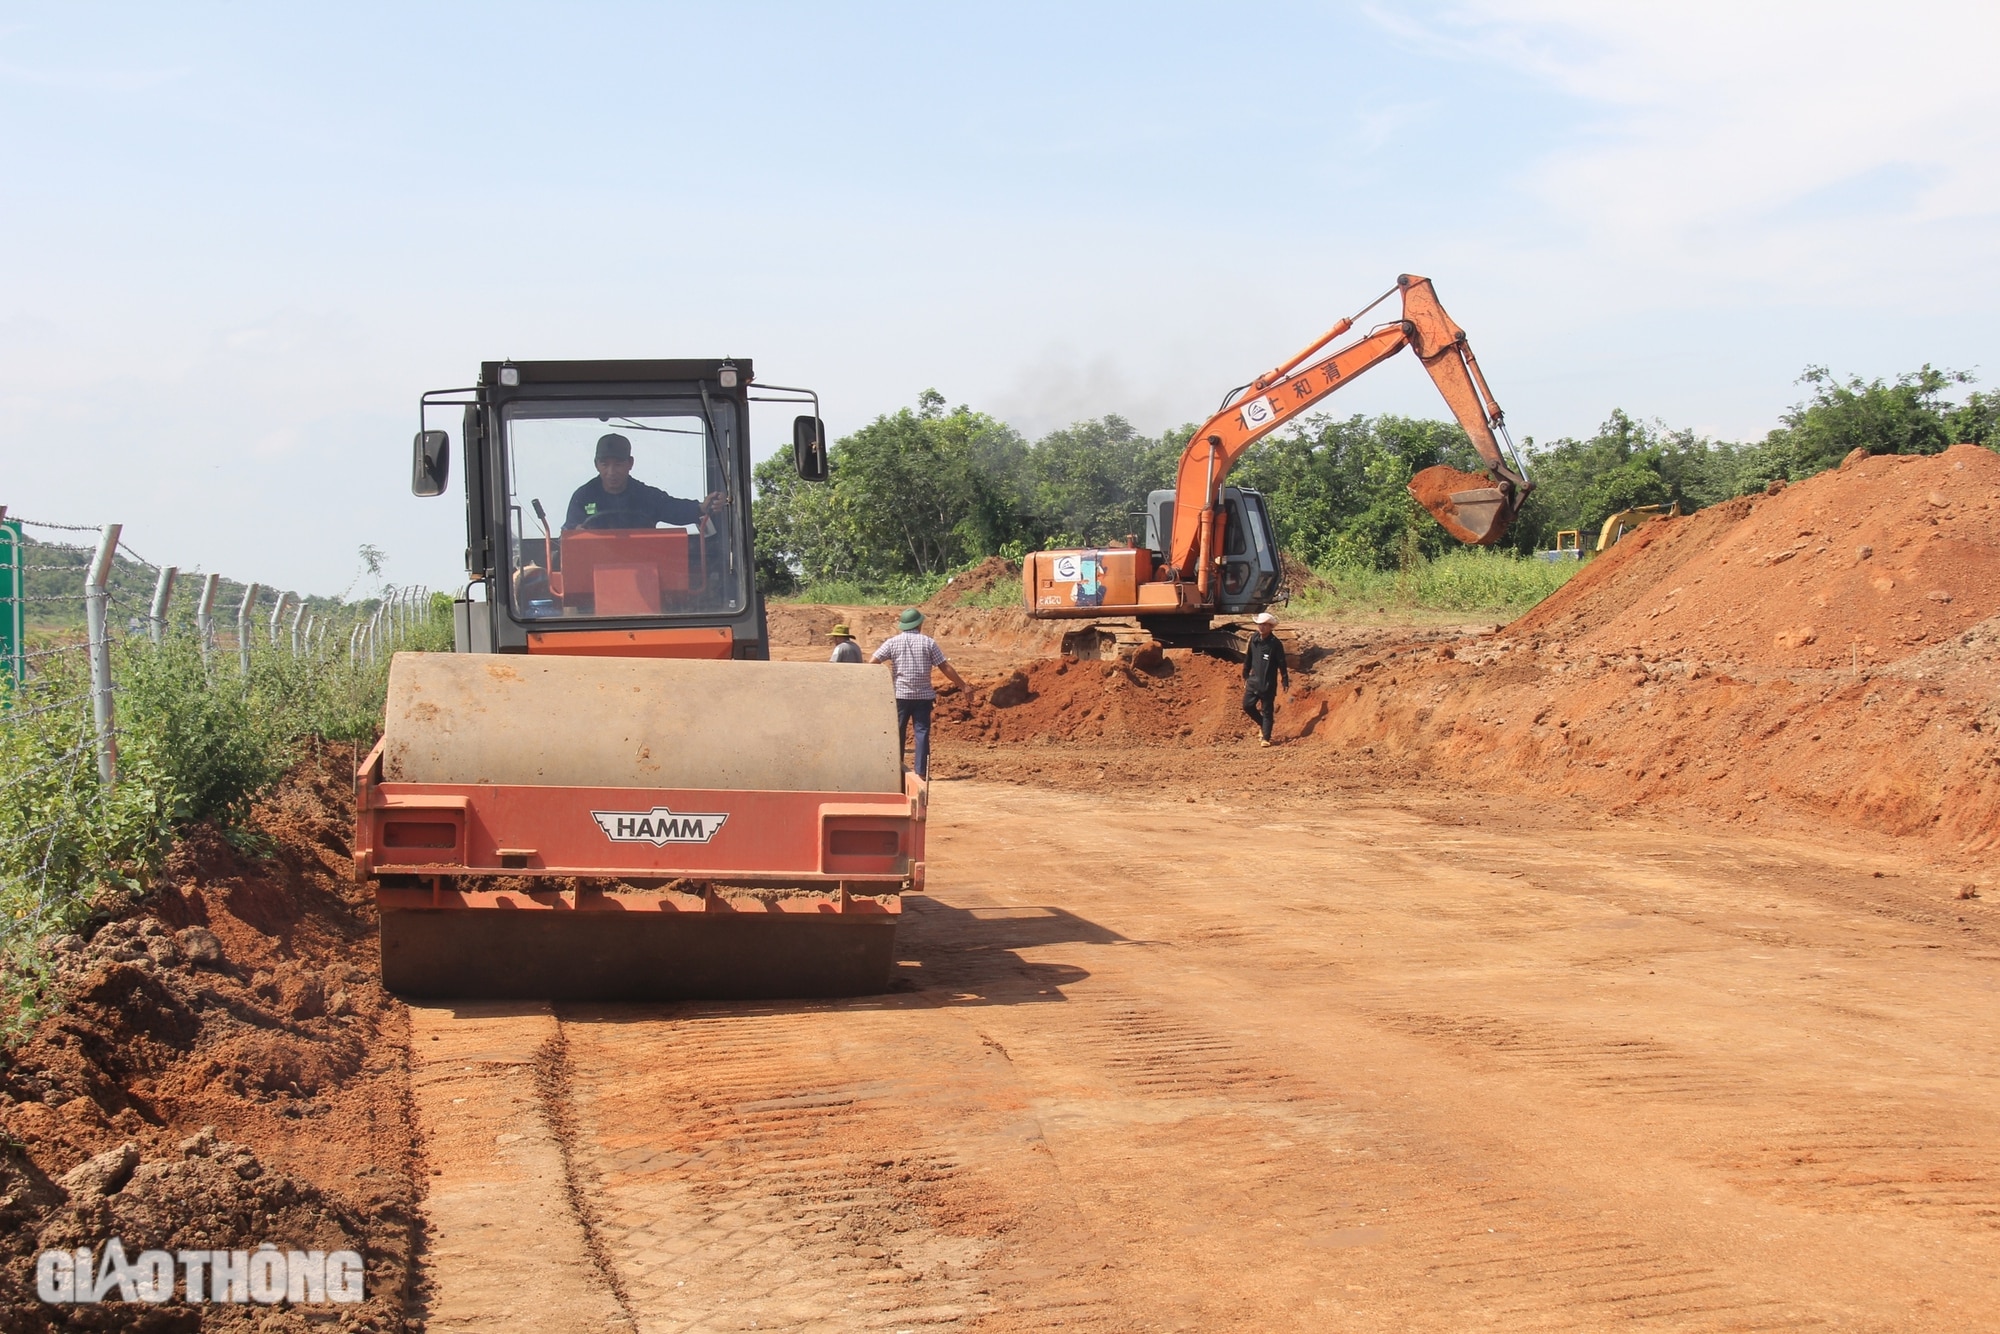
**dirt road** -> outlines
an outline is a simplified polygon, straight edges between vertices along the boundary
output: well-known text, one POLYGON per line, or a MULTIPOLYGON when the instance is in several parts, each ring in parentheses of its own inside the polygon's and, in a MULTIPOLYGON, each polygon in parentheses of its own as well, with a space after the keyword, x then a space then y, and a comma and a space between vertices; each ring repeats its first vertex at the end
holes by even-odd
POLYGON ((901 992, 847 1003, 429 1009, 415 1012, 413 1083, 430 1177, 429 1329, 1198 1330, 1733 1329, 1958 1330, 2000 1327, 1999 947, 1988 899, 1957 900, 1960 880, 1862 844, 1591 823, 1525 802, 1477 812, 1431 793, 1203 800, 950 781, 935 788, 930 895, 909 903, 901 992))

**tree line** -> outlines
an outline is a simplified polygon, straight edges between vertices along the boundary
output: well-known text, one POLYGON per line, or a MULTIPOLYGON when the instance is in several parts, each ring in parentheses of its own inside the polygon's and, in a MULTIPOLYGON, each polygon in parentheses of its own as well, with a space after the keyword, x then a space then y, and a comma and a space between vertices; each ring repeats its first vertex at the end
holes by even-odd
MULTIPOLYGON (((1031 442, 1004 422, 926 389, 914 407, 883 415, 832 445, 828 484, 802 484, 783 453, 756 468, 757 564, 766 591, 780 593, 823 580, 870 582, 937 575, 992 555, 1018 557, 1029 550, 1119 542, 1142 531, 1145 494, 1171 485, 1175 464, 1196 424, 1147 437, 1115 414, 1080 422, 1031 442)), ((1822 367, 1809 367, 1799 381, 1810 390, 1760 442, 1723 442, 1614 411, 1593 436, 1523 444, 1536 486, 1507 539, 1521 553, 1553 547, 1559 529, 1595 531, 1610 514, 1636 505, 1677 502, 1688 511, 1823 471, 1858 447, 1876 453, 1934 453, 1961 441, 2000 449, 2000 394, 1958 390, 1974 377, 1929 366, 1888 380, 1839 379, 1822 367)), ((1453 543, 1403 489, 1414 472, 1439 462, 1476 472, 1478 457, 1457 423, 1391 415, 1338 417, 1317 413, 1255 444, 1232 472, 1230 482, 1267 494, 1282 549, 1314 567, 1390 568, 1441 553, 1453 543)))

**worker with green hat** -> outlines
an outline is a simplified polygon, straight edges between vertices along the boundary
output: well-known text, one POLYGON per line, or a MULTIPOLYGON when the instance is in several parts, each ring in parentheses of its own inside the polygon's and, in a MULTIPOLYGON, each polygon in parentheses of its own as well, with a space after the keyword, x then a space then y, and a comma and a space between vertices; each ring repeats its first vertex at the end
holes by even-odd
POLYGON ((909 607, 898 618, 899 633, 884 641, 873 654, 871 662, 891 664, 896 698, 900 752, 914 731, 912 770, 927 781, 932 716, 937 693, 932 683, 932 670, 941 670, 956 688, 966 691, 967 685, 951 665, 938 642, 920 631, 925 617, 917 607, 909 607))

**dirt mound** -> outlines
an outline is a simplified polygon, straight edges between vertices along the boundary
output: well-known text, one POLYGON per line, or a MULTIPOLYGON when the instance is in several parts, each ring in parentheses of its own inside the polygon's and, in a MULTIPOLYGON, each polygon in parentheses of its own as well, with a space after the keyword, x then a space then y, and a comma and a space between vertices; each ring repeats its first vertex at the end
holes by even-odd
POLYGON ((1488 786, 1576 796, 1611 812, 1699 810, 1724 819, 1838 823, 1901 836, 1940 839, 1971 853, 2000 840, 2000 679, 1991 650, 2000 646, 2000 455, 1961 445, 1938 456, 1861 458, 1798 485, 1643 527, 1498 636, 1460 651, 1411 652, 1327 682, 1323 742, 1416 762, 1431 772, 1488 786))
MULTIPOLYGON (((980 673, 1003 670, 1021 659, 1056 655, 1065 626, 1062 622, 1030 620, 1018 607, 996 608, 949 607, 927 615, 923 630, 938 640, 959 669, 980 673)), ((896 632, 896 619, 902 608, 890 606, 844 606, 798 603, 769 603, 766 612, 773 657, 790 660, 824 660, 830 648, 826 633, 835 623, 847 623, 866 654, 896 632)))
MULTIPOLYGON (((62 1311, 35 1300, 35 1254, 49 1247, 101 1246, 115 1235, 133 1256, 145 1247, 355 1249, 365 1256, 367 1303, 337 1308, 355 1327, 400 1328, 408 1298, 415 1201, 413 1139, 408 1113, 406 1014, 377 984, 372 901, 350 879, 351 758, 344 748, 304 762, 257 812, 253 828, 273 849, 265 858, 246 858, 212 830, 194 830, 175 850, 156 886, 129 917, 50 946, 65 1004, 10 1054, 0 1078, 0 1125, 6 1137, 0 1180, 0 1328, 47 1329, 62 1311)), ((309 1328, 305 1314, 259 1306, 191 1308, 176 1302, 144 1309, 159 1328, 271 1328, 309 1328)), ((114 1306, 72 1310, 72 1324, 92 1310, 106 1329, 140 1312, 114 1306)))
POLYGON ((1012 592, 1019 590, 1022 568, 1019 563, 1000 556, 991 556, 968 570, 951 577, 943 588, 920 605, 928 612, 959 606, 969 598, 1002 587, 1012 592))
POLYGON ((974 682, 970 698, 955 692, 941 696, 936 716, 945 749, 953 738, 975 744, 1063 746, 1108 743, 1125 746, 1212 745, 1242 735, 1249 722, 1240 712, 1241 670, 1237 665, 1186 651, 1173 651, 1152 667, 1140 668, 1124 662, 1046 660, 1029 663, 1000 678, 974 682))
POLYGON ((2000 455, 1966 444, 1937 455, 1868 457, 1773 494, 1735 500, 1682 519, 1649 521, 1510 628, 1515 637, 1537 636, 1585 652, 1643 652, 1709 662, 1792 668, 1853 668, 1857 662, 1887 664, 1953 637, 2000 610, 2000 455))
MULTIPOLYGON (((1967 853, 2000 845, 2000 536, 1991 526, 2000 492, 2000 456, 1959 446, 1932 458, 1870 458, 1790 488, 1641 528, 1516 624, 1484 637, 1371 646, 1323 661, 1279 707, 1279 749, 1229 779, 1234 785, 1351 783, 1360 767, 1401 781, 1425 776, 1485 792, 1572 796, 1604 812, 1702 812, 1715 818, 1819 826, 1829 822, 1948 843, 1967 853)), ((1160 677, 1122 665, 1035 663, 940 706, 940 758, 948 773, 1043 774, 1045 747, 1087 752, 1093 766, 1121 747, 1244 745, 1250 736, 1235 667, 1193 655, 1171 655, 1160 677)))

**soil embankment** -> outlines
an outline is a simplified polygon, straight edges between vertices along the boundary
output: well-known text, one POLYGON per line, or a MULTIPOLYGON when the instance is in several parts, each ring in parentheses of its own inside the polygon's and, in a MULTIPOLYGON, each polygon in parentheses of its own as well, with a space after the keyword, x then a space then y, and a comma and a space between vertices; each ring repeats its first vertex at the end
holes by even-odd
POLYGON ((417 1152, 409 1110, 407 1012, 380 988, 371 896, 351 880, 351 757, 343 746, 303 762, 258 810, 253 829, 271 845, 267 857, 246 858, 210 829, 195 830, 180 843, 153 889, 131 915, 52 945, 66 1004, 12 1052, 0 1077, 0 1122, 8 1142, 0 1164, 0 1328, 308 1329, 337 1310, 346 1329, 401 1330, 411 1295, 417 1152), (132 1256, 144 1250, 289 1248, 360 1252, 367 1261, 364 1304, 296 1310, 259 1305, 50 1307, 35 1300, 35 1255, 46 1248, 102 1247, 115 1236, 132 1256))
MULTIPOLYGON (((939 640, 960 670, 983 674, 1004 671, 1021 661, 1052 657, 1058 652, 1065 622, 1029 620, 1018 607, 982 608, 949 606, 928 611, 923 630, 939 640)), ((866 654, 895 632, 900 606, 846 606, 798 603, 773 603, 766 606, 772 658, 796 661, 824 661, 829 651, 828 631, 835 624, 847 624, 866 654)))
MULTIPOLYGON (((1643 527, 1526 616, 1488 636, 1358 640, 1323 626, 1303 629, 1330 654, 1280 706, 1279 737, 1293 745, 1241 776, 1251 783, 1422 776, 1494 790, 1576 798, 1605 811, 1833 822, 1894 835, 1937 838, 1964 852, 1990 847, 2000 822, 2000 709, 1993 649, 2000 644, 2000 455, 1963 445, 1936 457, 1871 457, 1789 488, 1643 527)), ((1229 665, 1176 652, 1157 668, 1039 661, 984 681, 969 701, 948 698, 940 713, 946 761, 994 778, 1042 772, 1026 748, 1208 747, 1251 742, 1229 665), (996 749, 988 756, 953 751, 954 738, 996 749)), ((1161 769, 1196 780, 1194 767, 1161 769)))

